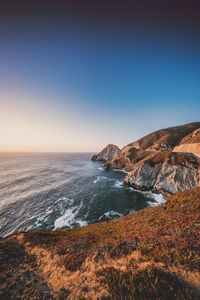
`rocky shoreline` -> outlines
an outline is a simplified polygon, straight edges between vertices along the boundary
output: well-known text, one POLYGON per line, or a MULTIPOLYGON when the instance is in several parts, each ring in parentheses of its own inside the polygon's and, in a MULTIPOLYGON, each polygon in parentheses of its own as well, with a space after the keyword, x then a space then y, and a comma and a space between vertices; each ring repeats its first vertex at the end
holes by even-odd
POLYGON ((192 188, 200 186, 200 158, 198 150, 200 146, 200 122, 197 122, 159 130, 148 135, 120 149, 116 146, 111 144, 107 145, 101 152, 92 156, 91 160, 105 163, 104 164, 104 170, 115 169, 121 169, 128 172, 123 184, 144 191, 152 191, 165 194, 175 194, 175 193, 188 190, 192 188))

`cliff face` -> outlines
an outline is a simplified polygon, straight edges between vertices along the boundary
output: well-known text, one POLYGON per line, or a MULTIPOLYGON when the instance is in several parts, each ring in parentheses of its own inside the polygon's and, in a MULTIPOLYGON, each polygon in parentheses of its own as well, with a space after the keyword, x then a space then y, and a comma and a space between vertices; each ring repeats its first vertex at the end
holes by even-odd
POLYGON ((129 172, 125 180, 125 184, 139 189, 160 191, 170 193, 175 193, 179 191, 186 190, 199 185, 199 170, 200 166, 198 157, 200 146, 200 122, 197 122, 159 130, 148 135, 122 148, 118 155, 112 156, 105 160, 106 164, 106 169, 111 168, 123 169, 129 172))
POLYGON ((132 171, 129 173, 125 179, 125 184, 143 190, 153 190, 161 192, 175 193, 190 189, 196 186, 200 186, 200 159, 196 156, 191 153, 184 153, 162 152, 158 152, 153 156, 138 163, 134 166, 132 171))
POLYGON ((112 144, 107 145, 100 153, 99 153, 92 156, 91 160, 95 161, 106 162, 111 161, 115 158, 119 156, 120 156, 121 152, 121 150, 116 146, 112 144))
POLYGON ((97 300, 128 299, 126 300, 139 299, 147 300, 160 299, 164 300, 173 299, 180 299, 195 300, 200 299, 200 269, 199 248, 200 236, 198 232, 200 201, 200 189, 195 189, 188 192, 182 193, 168 197, 167 202, 160 206, 145 209, 137 213, 133 213, 117 220, 90 225, 86 227, 74 229, 68 229, 57 231, 33 231, 13 235, 0 240, 0 299, 62 299, 73 300, 78 299, 97 300))

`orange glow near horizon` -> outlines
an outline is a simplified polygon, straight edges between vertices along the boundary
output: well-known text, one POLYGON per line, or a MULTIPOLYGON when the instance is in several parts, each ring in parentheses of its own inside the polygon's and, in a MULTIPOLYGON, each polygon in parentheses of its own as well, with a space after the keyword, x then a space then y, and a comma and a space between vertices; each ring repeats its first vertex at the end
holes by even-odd
POLYGON ((38 100, 33 102, 34 96, 22 93, 16 94, 9 92, 1 91, 0 96, 0 152, 71 152, 75 151, 79 152, 83 151, 93 151, 94 145, 89 142, 79 135, 79 129, 80 125, 77 122, 68 116, 63 116, 54 111, 53 108, 44 106, 37 96, 34 98, 38 100))

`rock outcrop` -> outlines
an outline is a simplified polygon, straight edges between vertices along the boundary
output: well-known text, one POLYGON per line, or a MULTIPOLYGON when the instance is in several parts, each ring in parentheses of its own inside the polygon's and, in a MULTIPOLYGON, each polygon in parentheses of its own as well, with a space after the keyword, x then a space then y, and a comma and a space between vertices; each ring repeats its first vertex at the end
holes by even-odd
POLYGON ((92 156, 91 160, 95 161, 106 162, 104 163, 111 161, 117 157, 120 156, 121 152, 121 151, 116 145, 110 144, 109 144, 99 153, 92 156))
POLYGON ((173 149, 173 152, 187 152, 192 153, 200 157, 200 128, 194 131, 190 134, 183 138, 179 144, 173 149))
POLYGON ((127 171, 131 171, 133 167, 137 162, 146 158, 149 158, 159 151, 172 151, 178 144, 182 142, 183 138, 184 138, 200 128, 200 122, 196 122, 194 123, 187 124, 180 126, 172 127, 164 129, 159 130, 149 134, 138 140, 123 147, 120 156, 116 157, 112 162, 112 167, 115 168, 124 169, 127 171))
POLYGON ((166 193, 175 193, 190 189, 196 186, 200 186, 200 158, 191 153, 185 153, 163 152, 158 152, 152 157, 143 160, 137 163, 129 173, 125 179, 125 184, 143 190, 153 190, 166 193))
POLYGON ((199 181, 200 161, 198 157, 200 154, 200 122, 192 123, 183 125, 159 130, 149 134, 142 138, 122 148, 123 150, 115 151, 115 155, 107 155, 111 152, 108 148, 112 145, 109 145, 93 159, 96 160, 105 162, 105 169, 113 168, 126 170, 128 174, 124 181, 125 185, 144 190, 152 190, 165 193, 174 193, 186 190, 199 185, 199 181))

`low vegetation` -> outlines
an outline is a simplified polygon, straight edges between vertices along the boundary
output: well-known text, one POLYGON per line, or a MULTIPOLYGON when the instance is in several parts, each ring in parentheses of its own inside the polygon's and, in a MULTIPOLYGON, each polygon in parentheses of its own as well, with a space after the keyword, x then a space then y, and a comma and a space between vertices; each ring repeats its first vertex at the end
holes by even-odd
POLYGON ((130 214, 120 219, 91 225, 86 227, 71 230, 67 229, 58 231, 36 231, 16 234, 0 240, 0 299, 105 299, 127 300, 132 299, 200 299, 200 220, 199 216, 200 208, 200 189, 196 189, 169 197, 164 205, 145 209, 137 213, 130 214))

